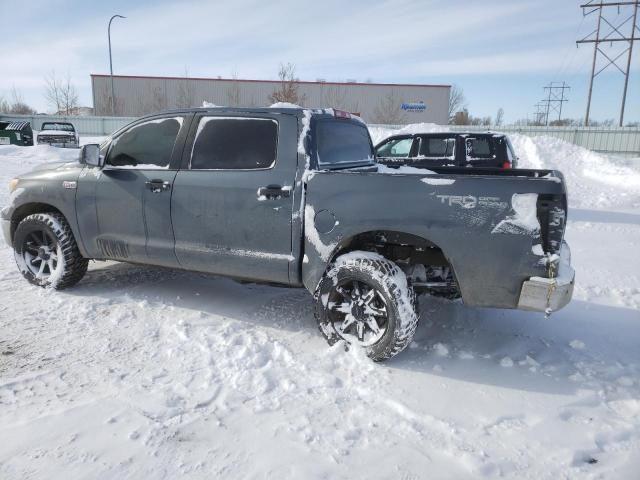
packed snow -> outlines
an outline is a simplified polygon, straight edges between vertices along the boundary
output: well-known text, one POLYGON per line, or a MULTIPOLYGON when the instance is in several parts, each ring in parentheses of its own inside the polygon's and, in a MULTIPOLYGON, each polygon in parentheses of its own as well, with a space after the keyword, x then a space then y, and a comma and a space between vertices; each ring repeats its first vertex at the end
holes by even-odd
MULTIPOLYGON (((632 479, 640 472, 640 326, 640 172, 617 160, 547 137, 513 137, 522 167, 561 168, 568 183, 570 206, 566 238, 571 246, 577 281, 573 302, 549 318, 529 312, 466 308, 462 303, 421 297, 421 318, 414 341, 406 351, 386 363, 373 364, 359 350, 327 346, 316 327, 311 296, 306 290, 257 285, 201 274, 110 262, 92 262, 87 276, 74 288, 59 292, 32 287, 20 276, 9 247, 0 248, 0 478, 281 478, 515 478, 519 479, 598 478, 632 479)), ((5 186, 12 177, 46 161, 76 161, 78 151, 42 146, 28 147, 0 146, 0 183, 5 186)), ((8 204, 8 190, 1 188, 0 205, 8 204)))

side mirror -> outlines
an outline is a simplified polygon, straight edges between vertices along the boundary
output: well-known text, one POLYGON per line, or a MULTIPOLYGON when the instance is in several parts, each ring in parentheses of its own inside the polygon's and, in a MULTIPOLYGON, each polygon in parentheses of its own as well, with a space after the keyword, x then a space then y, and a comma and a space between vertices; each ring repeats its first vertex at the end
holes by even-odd
POLYGON ((83 164, 93 166, 102 167, 104 163, 104 159, 100 155, 100 148, 98 144, 88 144, 81 147, 80 154, 80 163, 83 164))

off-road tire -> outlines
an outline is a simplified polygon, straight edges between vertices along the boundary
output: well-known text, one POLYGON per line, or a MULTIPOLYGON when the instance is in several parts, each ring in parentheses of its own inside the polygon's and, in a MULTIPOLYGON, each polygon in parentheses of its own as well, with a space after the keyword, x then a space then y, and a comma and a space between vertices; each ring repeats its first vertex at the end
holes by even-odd
POLYGON ((88 266, 88 260, 81 255, 70 227, 64 216, 58 213, 37 213, 25 217, 19 224, 16 229, 13 240, 14 254, 18 267, 25 278, 31 283, 38 286, 59 289, 71 287, 80 281, 86 273, 88 266), (25 265, 23 254, 23 247, 26 237, 29 233, 47 231, 57 241, 56 250, 60 253, 57 262, 56 272, 45 278, 37 278, 25 265))
POLYGON ((387 308, 388 324, 384 335, 374 344, 364 348, 368 356, 376 362, 388 359, 403 351, 412 341, 419 319, 417 298, 404 273, 397 264, 375 253, 354 251, 337 258, 329 268, 322 279, 315 293, 315 316, 320 330, 331 346, 341 340, 349 341, 339 335, 329 317, 328 297, 331 290, 343 280, 355 280, 366 284, 376 289, 382 296, 387 308))

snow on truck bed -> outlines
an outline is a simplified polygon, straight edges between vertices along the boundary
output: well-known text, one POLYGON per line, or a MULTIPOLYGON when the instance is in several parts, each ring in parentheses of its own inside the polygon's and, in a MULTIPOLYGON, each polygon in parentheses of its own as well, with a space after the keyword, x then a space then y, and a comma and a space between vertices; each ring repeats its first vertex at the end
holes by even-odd
MULTIPOLYGON (((640 239, 640 173, 611 158, 552 139, 512 136, 523 166, 563 169, 568 182, 571 206, 566 237, 571 244, 577 281, 573 303, 548 319, 536 313, 466 308, 459 303, 421 297, 422 318, 413 345, 399 356, 383 364, 373 364, 359 352, 328 347, 316 329, 311 296, 305 291, 246 284, 207 275, 116 263, 92 263, 85 279, 69 291, 57 292, 32 287, 20 277, 8 246, 0 249, 0 478, 198 478, 496 478, 636 478, 640 467, 640 239)), ((73 160, 77 152, 43 146, 27 147, 0 146, 0 183, 46 159, 73 160)), ((7 203, 8 191, 0 188, 0 205, 7 203)))

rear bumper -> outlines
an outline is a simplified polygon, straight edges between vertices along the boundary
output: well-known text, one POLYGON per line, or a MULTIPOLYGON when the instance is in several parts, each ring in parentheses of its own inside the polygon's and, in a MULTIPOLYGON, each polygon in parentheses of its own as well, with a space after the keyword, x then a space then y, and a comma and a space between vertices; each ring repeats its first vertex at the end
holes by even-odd
POLYGON ((570 249, 565 242, 561 249, 560 257, 557 261, 557 276, 553 278, 537 277, 532 277, 524 282, 521 291, 518 303, 518 308, 524 310, 539 311, 548 313, 559 310, 568 304, 572 297, 575 279, 575 272, 570 263, 571 259, 570 249))

